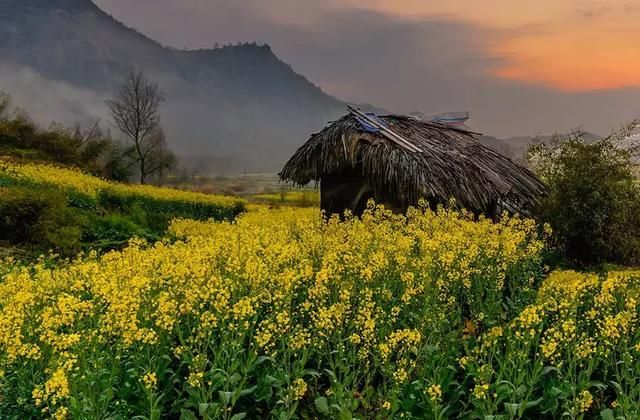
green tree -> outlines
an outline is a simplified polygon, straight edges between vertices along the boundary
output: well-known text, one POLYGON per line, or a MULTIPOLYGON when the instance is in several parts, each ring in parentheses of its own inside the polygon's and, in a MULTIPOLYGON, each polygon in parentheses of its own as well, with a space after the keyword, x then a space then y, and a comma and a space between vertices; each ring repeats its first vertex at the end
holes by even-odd
POLYGON ((538 211, 539 217, 553 228, 556 247, 564 253, 570 262, 580 265, 591 265, 608 262, 632 265, 640 263, 640 191, 634 173, 629 151, 618 147, 613 137, 586 141, 584 134, 577 132, 565 138, 556 138, 549 144, 540 143, 532 145, 528 154, 528 159, 535 172, 545 181, 549 188, 549 194, 542 201, 538 211))

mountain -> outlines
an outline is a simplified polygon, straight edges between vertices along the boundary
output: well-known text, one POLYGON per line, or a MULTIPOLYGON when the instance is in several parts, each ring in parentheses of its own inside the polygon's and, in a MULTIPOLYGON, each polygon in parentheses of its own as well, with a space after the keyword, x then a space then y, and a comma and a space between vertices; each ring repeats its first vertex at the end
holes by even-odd
MULTIPOLYGON (((171 144, 178 154, 193 161, 207 164, 212 172, 275 171, 308 136, 345 111, 346 104, 326 94, 278 58, 267 45, 248 44, 201 50, 180 50, 164 46, 117 21, 89 0, 0 0, 0 52, 4 64, 0 71, 0 89, 16 95, 21 94, 10 76, 20 69, 28 68, 38 74, 27 81, 40 80, 48 95, 59 95, 61 104, 71 91, 95 94, 92 107, 87 106, 85 110, 95 110, 110 96, 129 69, 142 70, 159 83, 166 99, 163 111, 163 121, 171 144)), ((79 118, 77 106, 68 118, 79 118)), ((108 118, 105 110, 101 110, 103 119, 108 118)))

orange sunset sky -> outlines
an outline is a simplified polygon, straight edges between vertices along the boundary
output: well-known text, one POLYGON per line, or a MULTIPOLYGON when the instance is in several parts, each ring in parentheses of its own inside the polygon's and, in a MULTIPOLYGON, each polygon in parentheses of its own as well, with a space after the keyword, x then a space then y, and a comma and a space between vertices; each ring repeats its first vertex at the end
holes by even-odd
POLYGON ((534 1, 506 0, 481 1, 477 0, 353 0, 345 2, 335 2, 334 7, 356 7, 374 10, 407 19, 443 17, 494 29, 494 37, 486 46, 489 52, 505 58, 506 62, 493 70, 493 74, 500 77, 549 86, 564 90, 578 91, 619 88, 630 86, 640 86, 640 1, 598 0, 538 0, 534 1))

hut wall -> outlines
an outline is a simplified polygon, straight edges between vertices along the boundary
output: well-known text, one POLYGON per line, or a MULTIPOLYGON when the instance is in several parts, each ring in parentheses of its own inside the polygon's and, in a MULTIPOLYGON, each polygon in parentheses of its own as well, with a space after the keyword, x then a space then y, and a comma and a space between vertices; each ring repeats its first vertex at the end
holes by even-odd
POLYGON ((343 214, 346 209, 357 215, 361 215, 365 209, 369 199, 373 198, 373 191, 366 178, 356 172, 334 175, 326 175, 322 177, 320 186, 321 190, 321 207, 327 215, 336 214, 343 214))
POLYGON ((377 204, 382 204, 386 208, 398 213, 405 213, 409 204, 405 202, 404 197, 397 197, 380 188, 373 188, 368 179, 362 175, 356 170, 350 172, 337 175, 336 174, 323 176, 321 180, 321 207, 327 215, 336 214, 342 215, 345 210, 349 210, 355 215, 362 215, 370 199, 374 199, 377 204))

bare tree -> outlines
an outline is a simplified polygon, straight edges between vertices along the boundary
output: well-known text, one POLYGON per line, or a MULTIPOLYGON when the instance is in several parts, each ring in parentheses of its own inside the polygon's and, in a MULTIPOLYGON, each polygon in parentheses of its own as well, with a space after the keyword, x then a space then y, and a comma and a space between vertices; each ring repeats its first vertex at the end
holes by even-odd
POLYGON ((71 135, 78 145, 78 149, 84 147, 87 143, 98 140, 104 137, 100 125, 100 120, 97 118, 91 118, 84 122, 75 122, 70 128, 71 135))
POLYGON ((148 165, 150 157, 158 147, 157 134, 160 127, 160 106, 164 99, 157 83, 150 81, 142 72, 130 71, 118 91, 114 99, 106 102, 110 110, 116 125, 133 145, 137 162, 139 166, 140 183, 144 184, 147 176, 154 171, 148 165))
POLYGON ((11 96, 8 94, 4 92, 0 92, 0 121, 8 119, 11 105, 11 96))

